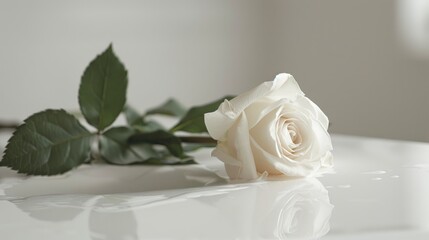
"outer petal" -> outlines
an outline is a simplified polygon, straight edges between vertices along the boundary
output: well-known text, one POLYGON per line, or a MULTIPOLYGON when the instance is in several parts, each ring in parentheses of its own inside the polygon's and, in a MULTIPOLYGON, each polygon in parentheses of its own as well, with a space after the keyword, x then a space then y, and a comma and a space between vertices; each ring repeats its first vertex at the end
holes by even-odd
POLYGON ((332 152, 328 151, 325 155, 321 160, 321 164, 322 168, 327 169, 329 169, 333 167, 334 165, 333 161, 333 157, 332 152))
POLYGON ((216 111, 210 113, 206 113, 204 116, 205 125, 206 125, 209 135, 213 138, 217 140, 224 141, 225 139, 226 133, 228 130, 234 123, 236 119, 236 113, 232 112, 232 107, 229 101, 225 100, 219 107, 216 111))
POLYGON ((286 98, 293 101, 299 96, 303 96, 304 94, 301 90, 298 84, 292 75, 286 73, 282 73, 277 75, 273 82, 273 86, 270 92, 267 96, 274 100, 278 100, 284 98, 286 98))
POLYGON ((313 120, 311 129, 313 134, 312 139, 313 143, 311 151, 311 159, 309 160, 316 160, 320 161, 321 158, 325 155, 327 151, 331 151, 333 149, 332 144, 332 142, 329 134, 323 127, 319 122, 313 120))
POLYGON ((289 99, 293 101, 300 95, 304 95, 296 81, 292 75, 286 73, 282 73, 277 75, 273 81, 268 81, 263 83, 257 87, 253 89, 238 96, 230 101, 234 112, 239 114, 246 108, 255 101, 264 97, 268 97, 273 100, 279 100, 283 98, 289 99))
POLYGON ((220 160, 224 161, 227 172, 231 179, 256 179, 258 176, 250 143, 250 139, 246 115, 243 113, 231 127, 227 135, 226 141, 221 143, 224 147, 224 149, 220 149, 218 146, 212 153, 212 155, 219 158, 220 160), (225 154, 227 150, 229 152, 226 154, 225 154))
POLYGON ((255 88, 238 96, 230 101, 224 101, 215 112, 205 114, 205 123, 210 135, 215 139, 220 140, 224 140, 225 135, 229 128, 246 108, 253 103, 263 98, 267 98, 271 100, 289 99, 293 101, 299 96, 303 96, 304 94, 295 80, 292 75, 286 73, 282 73, 277 75, 273 81, 268 81, 261 84, 255 88))
POLYGON ((306 97, 298 97, 296 102, 305 109, 307 109, 313 117, 314 118, 318 120, 321 123, 325 130, 329 129, 328 128, 329 122, 328 118, 317 105, 308 98, 306 97))

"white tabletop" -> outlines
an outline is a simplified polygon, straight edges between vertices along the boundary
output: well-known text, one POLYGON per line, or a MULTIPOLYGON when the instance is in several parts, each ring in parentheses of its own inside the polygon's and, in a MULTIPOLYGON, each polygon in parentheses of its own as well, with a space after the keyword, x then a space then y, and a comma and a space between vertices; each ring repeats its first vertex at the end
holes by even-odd
POLYGON ((316 178, 281 181, 264 181, 249 183, 234 183, 228 182, 221 162, 210 156, 209 150, 196 152, 197 160, 202 164, 185 166, 116 166, 100 164, 82 166, 64 175, 51 177, 26 177, 4 168, 0 168, 0 239, 31 239, 35 240, 68 239, 245 239, 429 239, 429 144, 335 135, 333 139, 334 148, 335 173, 316 178))

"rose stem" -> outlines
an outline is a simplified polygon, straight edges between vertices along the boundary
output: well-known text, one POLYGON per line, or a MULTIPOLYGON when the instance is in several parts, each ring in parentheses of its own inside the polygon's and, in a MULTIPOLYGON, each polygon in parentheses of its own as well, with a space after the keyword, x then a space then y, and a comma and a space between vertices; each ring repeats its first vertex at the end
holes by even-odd
MULTIPOLYGON (((214 146, 217 142, 216 140, 209 137, 193 136, 177 136, 175 137, 179 138, 182 143, 186 143, 205 144, 214 144, 214 146)), ((138 134, 134 135, 128 140, 129 145, 130 144, 135 144, 139 143, 146 142, 146 141, 140 139, 140 135, 138 134)))
MULTIPOLYGON (((205 144, 216 144, 217 142, 216 140, 209 137, 205 137, 187 136, 175 136, 178 137, 181 141, 182 143, 186 143, 205 144)), ((143 142, 137 138, 139 138, 139 134, 135 135, 130 139, 129 139, 128 143, 133 144, 143 142)))
POLYGON ((211 144, 216 144, 217 142, 216 140, 209 137, 203 137, 185 136, 178 136, 179 139, 184 143, 194 143, 211 144))
POLYGON ((13 122, 8 123, 0 122, 0 130, 5 129, 15 129, 20 125, 17 123, 11 123, 13 122))

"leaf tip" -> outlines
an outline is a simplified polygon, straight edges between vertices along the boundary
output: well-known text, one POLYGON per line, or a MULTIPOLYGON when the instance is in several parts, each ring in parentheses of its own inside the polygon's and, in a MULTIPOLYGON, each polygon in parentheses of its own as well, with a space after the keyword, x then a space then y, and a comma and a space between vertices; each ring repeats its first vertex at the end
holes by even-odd
POLYGON ((106 50, 109 51, 113 51, 113 43, 111 42, 108 46, 106 50))

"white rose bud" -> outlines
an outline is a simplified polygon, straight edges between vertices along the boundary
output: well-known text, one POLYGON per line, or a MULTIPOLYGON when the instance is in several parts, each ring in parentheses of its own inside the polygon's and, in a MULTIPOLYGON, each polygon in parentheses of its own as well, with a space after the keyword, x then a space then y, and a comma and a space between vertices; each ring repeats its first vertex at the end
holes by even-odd
POLYGON ((313 176, 333 166, 331 153, 332 147, 330 136, 327 131, 329 122, 326 116, 319 107, 304 95, 292 75, 283 73, 276 76, 273 81, 265 82, 253 89, 240 95, 229 101, 225 100, 216 111, 205 114, 205 123, 211 137, 219 142, 211 154, 224 162, 227 173, 231 179, 255 179, 264 174, 271 176, 288 176, 292 177, 313 176))

